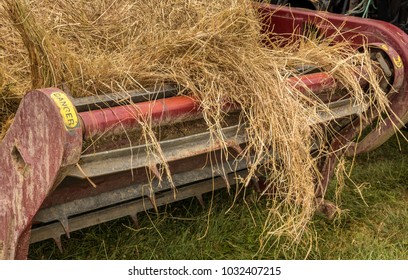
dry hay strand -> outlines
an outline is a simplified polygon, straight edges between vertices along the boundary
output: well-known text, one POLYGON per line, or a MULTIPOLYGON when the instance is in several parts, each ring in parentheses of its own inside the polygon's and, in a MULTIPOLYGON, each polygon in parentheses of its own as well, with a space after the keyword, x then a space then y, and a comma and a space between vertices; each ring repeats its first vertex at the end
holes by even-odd
POLYGON ((0 139, 2 139, 4 134, 11 122, 13 114, 16 112, 19 102, 25 91, 29 88, 30 80, 29 59, 28 61, 27 52, 20 37, 15 27, 8 19, 3 0, 0 4, 0 139))
MULTIPOLYGON (((379 76, 366 51, 358 52, 346 43, 336 43, 330 38, 321 38, 312 34, 283 40, 271 41, 268 34, 261 34, 261 23, 251 1, 185 0, 153 0, 149 1, 113 0, 86 1, 60 0, 56 1, 6 0, 8 18, 19 33, 28 53, 33 86, 63 86, 75 96, 80 96, 130 90, 168 82, 175 83, 186 89, 179 94, 187 94, 198 99, 213 142, 228 148, 221 130, 226 118, 225 104, 237 104, 242 110, 240 116, 249 143, 239 157, 249 160, 249 175, 241 180, 245 186, 261 172, 266 178, 267 189, 273 190, 274 195, 269 197, 270 202, 261 247, 280 236, 288 236, 293 241, 300 241, 308 229, 309 222, 316 210, 315 183, 320 177, 316 164, 320 156, 330 152, 322 146, 318 147, 318 155, 313 157, 310 152, 313 140, 318 138, 320 143, 326 143, 326 130, 317 124, 320 120, 318 111, 328 111, 328 107, 311 93, 304 95, 287 82, 287 78, 299 75, 297 66, 315 66, 333 75, 344 88, 350 92, 358 104, 367 106, 382 113, 388 106, 384 93, 379 86, 379 76), (368 92, 358 82, 359 77, 367 80, 369 85, 368 92), (264 44, 265 40, 269 42, 268 48, 264 44)), ((168 177, 169 172, 148 119, 142 127, 146 142, 153 144, 152 157, 163 162, 164 172, 168 177)))

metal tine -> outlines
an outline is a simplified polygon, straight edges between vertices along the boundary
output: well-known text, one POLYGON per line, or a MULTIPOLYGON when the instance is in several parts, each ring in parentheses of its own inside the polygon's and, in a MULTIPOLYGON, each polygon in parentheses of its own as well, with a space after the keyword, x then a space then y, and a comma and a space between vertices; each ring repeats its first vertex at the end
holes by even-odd
POLYGON ((259 184, 259 179, 257 177, 253 176, 252 176, 249 183, 252 187, 253 186, 256 192, 260 193, 262 192, 259 184))
POLYGON ((195 196, 198 201, 200 205, 203 209, 205 208, 205 204, 202 194, 197 195, 195 196))
POLYGON ((137 213, 136 214, 130 215, 129 216, 131 219, 136 229, 138 229, 140 226, 138 218, 137 213))
POLYGON ((218 169, 214 171, 214 175, 219 176, 220 176, 225 183, 227 190, 230 190, 231 185, 230 184, 228 179, 228 175, 227 175, 225 170, 221 169, 218 168, 218 169))
POLYGON ((61 240, 61 236, 57 236, 59 237, 53 237, 53 239, 58 248, 61 254, 62 252, 63 254, 63 249, 61 240))
POLYGON ((67 217, 63 217, 59 219, 59 221, 61 224, 68 238, 70 238, 70 235, 69 222, 67 217))
POLYGON ((237 141, 233 140, 228 143, 231 148, 236 152, 239 154, 240 154, 244 151, 243 150, 240 146, 237 141))
POLYGON ((156 204, 155 192, 151 190, 149 195, 149 199, 153 207, 155 212, 157 213, 159 212, 158 209, 157 202, 156 204))
MULTIPOLYGON (((224 188, 224 181, 220 178, 215 178, 196 182, 191 185, 182 187, 178 190, 178 194, 176 198, 174 198, 174 190, 168 190, 157 195, 154 199, 151 204, 147 203, 148 197, 147 189, 144 188, 143 198, 122 203, 117 205, 113 205, 94 211, 71 216, 70 220, 71 230, 74 231, 91 226, 126 216, 134 216, 134 213, 146 211, 153 208, 154 205, 159 206, 165 205, 171 202, 179 201, 185 199, 224 188)), ((59 222, 52 222, 32 229, 31 234, 31 243, 38 242, 49 238, 53 238, 59 234, 64 234, 64 230, 59 222)), ((247 172, 245 169, 241 169, 238 173, 229 175, 231 180, 238 176, 246 176, 247 172)))
POLYGON ((219 176, 221 176, 221 177, 224 181, 226 185, 227 190, 229 191, 231 188, 231 186, 227 176, 224 174, 223 174, 219 176))
POLYGON ((148 168, 157 178, 161 183, 162 181, 162 176, 159 171, 156 165, 149 165, 148 168))

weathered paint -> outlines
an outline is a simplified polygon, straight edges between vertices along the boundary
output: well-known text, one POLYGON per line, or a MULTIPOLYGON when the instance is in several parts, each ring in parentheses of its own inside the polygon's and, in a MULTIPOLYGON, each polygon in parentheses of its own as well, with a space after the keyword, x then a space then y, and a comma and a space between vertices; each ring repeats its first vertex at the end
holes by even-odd
POLYGON ((0 193, 0 259, 24 259, 27 255, 31 225, 32 219, 40 207, 44 200, 53 189, 60 178, 64 176, 64 169, 79 160, 82 145, 81 128, 77 127, 67 130, 59 108, 50 96, 54 92, 61 91, 57 89, 33 90, 26 94, 20 105, 13 124, 6 135, 0 146, 0 193))
MULTIPOLYGON (((309 26, 313 26, 315 30, 326 36, 330 36, 338 41, 350 41, 356 49, 362 46, 375 45, 382 46, 389 56, 394 66, 394 76, 393 87, 397 89, 398 93, 390 95, 390 108, 389 117, 380 123, 378 127, 367 135, 361 141, 356 148, 352 146, 352 150, 349 154, 361 153, 370 151, 378 147, 387 141, 391 136, 395 134, 396 128, 401 128, 404 124, 408 122, 408 77, 404 68, 408 63, 408 35, 403 32, 397 27, 389 23, 377 20, 342 15, 325 12, 319 12, 302 9, 293 9, 266 4, 260 4, 258 9, 263 19, 263 32, 268 32, 272 36, 277 33, 282 36, 292 36, 292 34, 302 35, 309 26)), ((350 141, 354 137, 349 137, 350 141)))

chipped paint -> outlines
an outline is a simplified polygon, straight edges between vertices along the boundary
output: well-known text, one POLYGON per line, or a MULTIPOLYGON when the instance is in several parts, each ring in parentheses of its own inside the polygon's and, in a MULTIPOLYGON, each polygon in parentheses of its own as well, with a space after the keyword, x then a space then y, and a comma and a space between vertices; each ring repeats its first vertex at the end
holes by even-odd
POLYGON ((77 163, 66 159, 63 156, 70 155, 72 159, 79 158, 82 144, 82 132, 80 128, 68 131, 60 113, 60 109, 50 97, 51 92, 55 92, 56 89, 35 90, 25 95, 21 103, 14 122, 0 145, 0 158, 5 159, 0 166, 0 192, 0 240, 2 247, 0 258, 4 259, 25 258, 28 251, 28 245, 29 239, 27 229, 31 228, 32 219, 52 189, 57 178, 63 176, 64 165, 71 165, 77 163), (33 123, 41 123, 41 126, 33 125, 33 123), (77 158, 71 154, 77 154, 77 158))

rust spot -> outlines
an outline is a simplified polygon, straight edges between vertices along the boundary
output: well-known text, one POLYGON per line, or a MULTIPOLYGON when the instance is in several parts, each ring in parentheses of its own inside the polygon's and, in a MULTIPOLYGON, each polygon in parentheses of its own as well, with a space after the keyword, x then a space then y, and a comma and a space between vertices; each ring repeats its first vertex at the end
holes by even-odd
POLYGON ((17 147, 18 146, 14 146, 11 153, 12 158, 16 168, 19 173, 23 175, 26 169, 27 165, 21 153, 17 147))

